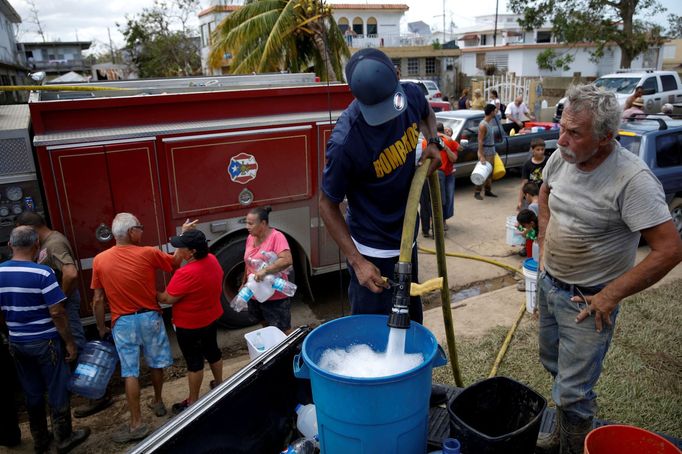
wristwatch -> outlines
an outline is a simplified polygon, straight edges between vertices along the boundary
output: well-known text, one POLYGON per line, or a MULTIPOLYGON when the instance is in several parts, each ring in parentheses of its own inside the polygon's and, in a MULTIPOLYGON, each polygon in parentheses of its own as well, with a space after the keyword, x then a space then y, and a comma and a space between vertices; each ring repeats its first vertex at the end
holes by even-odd
POLYGON ((439 136, 429 138, 427 144, 435 144, 438 148, 439 150, 443 150, 444 148, 443 142, 439 136))

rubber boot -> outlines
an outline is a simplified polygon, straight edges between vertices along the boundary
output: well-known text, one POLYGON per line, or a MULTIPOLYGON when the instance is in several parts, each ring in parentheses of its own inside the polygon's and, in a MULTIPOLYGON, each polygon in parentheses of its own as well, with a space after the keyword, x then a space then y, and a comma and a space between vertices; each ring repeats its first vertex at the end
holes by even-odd
POLYGON ((584 448, 584 440, 587 434, 592 430, 593 422, 593 418, 583 418, 573 413, 562 410, 562 415, 560 419, 561 424, 560 427, 560 454, 583 454, 584 448))
POLYGON ((541 432, 538 437, 536 444, 535 454, 559 454, 560 448, 560 421, 561 413, 559 408, 557 408, 555 420, 555 423, 551 432, 547 433, 545 432, 541 432))
POLYGON ((76 430, 72 430, 72 424, 70 408, 68 405, 64 409, 53 411, 53 428, 55 432, 55 436, 57 443, 57 452, 60 454, 67 453, 87 439, 90 434, 90 429, 86 427, 76 430))
POLYGON ((41 454, 49 451, 52 438, 48 430, 46 415, 46 411, 44 406, 37 406, 39 407, 27 408, 28 413, 30 430, 34 443, 34 450, 36 454, 41 454))

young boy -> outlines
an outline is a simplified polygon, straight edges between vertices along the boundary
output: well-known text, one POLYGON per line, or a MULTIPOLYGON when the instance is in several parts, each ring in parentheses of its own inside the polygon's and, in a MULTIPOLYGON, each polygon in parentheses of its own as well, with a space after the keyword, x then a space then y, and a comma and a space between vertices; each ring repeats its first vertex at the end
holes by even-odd
POLYGON ((534 212, 537 217, 539 214, 539 207, 538 203, 539 195, 539 186, 534 182, 529 182, 522 186, 522 192, 527 205, 528 209, 534 212))
POLYGON ((534 138, 531 142, 531 158, 525 162, 522 168, 522 180, 519 193, 517 207, 517 211, 523 210, 524 193, 523 189, 525 184, 531 182, 535 183, 538 188, 543 184, 542 172, 548 158, 545 155, 545 141, 541 138, 534 138))
POLYGON ((525 247, 522 256, 532 256, 532 245, 534 240, 536 240, 538 233, 538 218, 535 212, 530 209, 523 209, 517 215, 517 221, 519 226, 523 228, 522 234, 526 239, 525 247))

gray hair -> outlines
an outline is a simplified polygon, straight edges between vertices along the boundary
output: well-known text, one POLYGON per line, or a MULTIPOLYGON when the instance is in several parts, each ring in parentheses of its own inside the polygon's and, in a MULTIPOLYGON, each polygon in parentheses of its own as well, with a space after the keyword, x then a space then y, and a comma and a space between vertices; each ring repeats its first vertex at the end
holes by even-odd
POLYGON ((668 103, 664 103, 661 109, 661 111, 662 113, 668 115, 672 114, 674 109, 672 104, 668 103))
POLYGON ((597 87, 593 84, 588 84, 584 85, 573 85, 569 87, 566 93, 567 99, 565 106, 570 106, 571 111, 576 113, 584 111, 588 111, 592 113, 592 125, 594 136, 600 139, 606 137, 610 134, 615 138, 621 122, 622 109, 617 100, 615 94, 597 87))
POLYGON ((9 244, 12 248, 23 249, 27 249, 33 246, 38 240, 38 234, 32 227, 28 226, 18 226, 12 230, 10 235, 9 244))
POLYGON ((132 214, 123 212, 116 215, 112 223, 112 234, 116 240, 125 240, 128 236, 128 231, 132 228, 139 224, 139 220, 132 214))

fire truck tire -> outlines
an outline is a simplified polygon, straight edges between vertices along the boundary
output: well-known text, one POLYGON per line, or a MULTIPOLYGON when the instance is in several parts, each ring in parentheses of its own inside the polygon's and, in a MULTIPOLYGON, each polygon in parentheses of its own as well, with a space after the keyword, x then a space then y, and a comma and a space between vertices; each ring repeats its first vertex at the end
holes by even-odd
POLYGON ((223 309, 223 314, 218 321, 219 324, 227 328, 241 328, 255 325, 259 321, 250 315, 248 311, 237 312, 232 309, 229 304, 240 288, 244 271, 244 263, 243 259, 244 255, 246 237, 244 236, 235 239, 229 242, 215 253, 216 257, 221 265, 224 273, 223 282, 223 291, 221 297, 221 302, 223 309))

